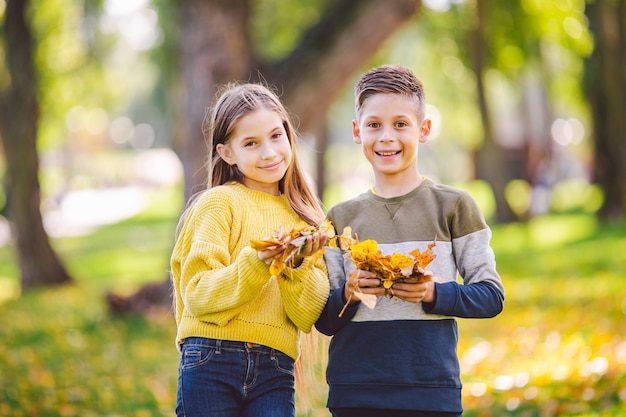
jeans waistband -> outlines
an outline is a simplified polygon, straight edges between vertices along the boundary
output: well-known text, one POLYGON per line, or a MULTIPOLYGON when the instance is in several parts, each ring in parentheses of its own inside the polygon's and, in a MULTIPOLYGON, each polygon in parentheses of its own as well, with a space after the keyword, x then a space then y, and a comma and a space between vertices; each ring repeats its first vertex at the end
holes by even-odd
POLYGON ((192 345, 215 348, 217 352, 223 349, 231 349, 255 351, 269 353, 280 352, 272 348, 259 344, 248 342, 226 340, 200 337, 189 337, 184 340, 183 346, 187 346, 192 345))

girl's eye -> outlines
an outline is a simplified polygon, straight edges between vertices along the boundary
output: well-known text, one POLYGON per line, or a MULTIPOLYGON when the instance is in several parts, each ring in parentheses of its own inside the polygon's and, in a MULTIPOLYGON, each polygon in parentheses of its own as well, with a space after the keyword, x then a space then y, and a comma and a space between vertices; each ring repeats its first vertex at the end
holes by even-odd
POLYGON ((282 137, 282 133, 278 132, 280 133, 274 133, 272 136, 273 139, 278 139, 282 137))
POLYGON ((252 141, 248 141, 243 144, 244 147, 250 147, 254 146, 256 142, 252 141))

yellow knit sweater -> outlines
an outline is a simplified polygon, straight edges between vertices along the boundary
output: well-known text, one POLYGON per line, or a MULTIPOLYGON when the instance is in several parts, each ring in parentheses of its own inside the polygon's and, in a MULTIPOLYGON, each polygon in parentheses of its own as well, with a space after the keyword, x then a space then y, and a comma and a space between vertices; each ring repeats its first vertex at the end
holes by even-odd
POLYGON ((307 225, 290 206, 286 198, 252 190, 238 183, 211 188, 198 198, 185 221, 176 242, 171 259, 171 271, 174 289, 177 330, 176 342, 178 349, 185 338, 194 336, 255 343, 274 348, 296 359, 299 354, 299 330, 308 333, 324 307, 329 293, 329 282, 323 256, 314 262, 306 257, 298 268, 286 268, 280 277, 271 277, 269 268, 249 245, 250 240, 263 238, 282 227, 286 230, 307 225))

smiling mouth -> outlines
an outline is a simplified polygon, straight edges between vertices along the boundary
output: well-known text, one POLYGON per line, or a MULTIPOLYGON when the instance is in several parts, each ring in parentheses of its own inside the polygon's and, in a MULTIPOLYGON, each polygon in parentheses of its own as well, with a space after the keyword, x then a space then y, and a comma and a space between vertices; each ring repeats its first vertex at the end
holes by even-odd
POLYGON ((396 155, 400 153, 400 151, 379 151, 374 153, 378 154, 376 155, 383 156, 392 156, 396 155))
POLYGON ((261 167, 260 168, 265 170, 269 170, 274 169, 280 166, 282 162, 283 161, 280 161, 273 164, 261 167))

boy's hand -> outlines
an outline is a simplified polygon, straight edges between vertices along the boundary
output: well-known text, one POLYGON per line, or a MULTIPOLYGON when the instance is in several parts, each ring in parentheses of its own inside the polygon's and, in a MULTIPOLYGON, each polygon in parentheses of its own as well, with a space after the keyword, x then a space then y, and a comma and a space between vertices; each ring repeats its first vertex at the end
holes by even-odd
POLYGON ((349 272, 347 283, 344 287, 344 294, 345 300, 350 300, 350 303, 354 303, 360 300, 356 297, 352 296, 355 291, 359 291, 364 294, 371 294, 377 296, 384 296, 385 290, 380 281, 373 272, 356 269, 349 272), (358 285, 358 290, 356 289, 358 285))
POLYGON ((435 299, 435 287, 434 280, 422 283, 412 283, 400 282, 394 283, 391 289, 394 296, 404 301, 417 303, 420 302, 433 302, 435 299))

